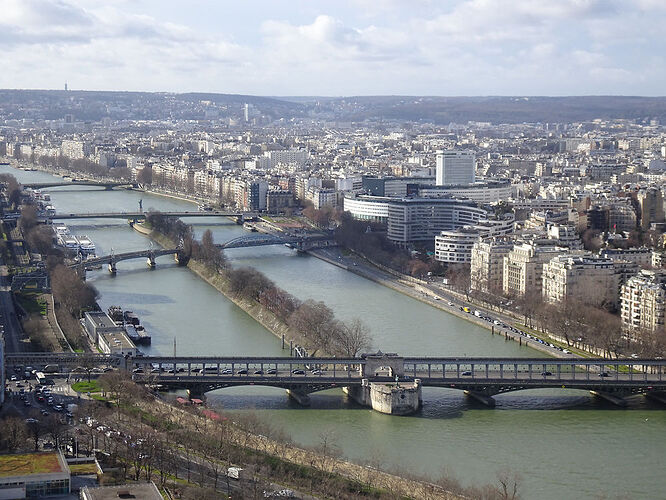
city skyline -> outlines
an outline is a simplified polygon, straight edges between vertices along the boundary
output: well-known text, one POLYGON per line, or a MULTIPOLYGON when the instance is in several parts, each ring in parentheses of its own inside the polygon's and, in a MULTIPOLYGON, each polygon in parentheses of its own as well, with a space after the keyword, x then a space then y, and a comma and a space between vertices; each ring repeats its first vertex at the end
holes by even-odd
POLYGON ((195 91, 281 96, 326 95, 657 95, 664 94, 658 82, 664 78, 663 44, 657 28, 666 17, 666 5, 653 0, 626 2, 591 0, 568 0, 551 4, 531 1, 471 0, 441 3, 423 0, 406 5, 395 0, 328 2, 255 1, 242 3, 195 1, 186 11, 176 2, 140 1, 95 2, 88 0, 1 0, 0 45, 6 55, 5 69, 0 76, 0 88, 63 88, 66 81, 70 89, 186 92, 195 91))

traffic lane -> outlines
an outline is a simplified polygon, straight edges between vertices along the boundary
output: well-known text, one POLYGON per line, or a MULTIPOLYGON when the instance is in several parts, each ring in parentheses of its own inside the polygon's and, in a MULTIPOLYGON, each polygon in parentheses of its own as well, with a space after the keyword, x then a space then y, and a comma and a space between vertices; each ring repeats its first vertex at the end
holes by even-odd
MULTIPOLYGON (((542 370, 540 364, 536 370, 520 370, 516 372, 512 369, 499 370, 467 369, 463 361, 460 370, 448 369, 444 372, 440 369, 406 371, 404 375, 399 377, 399 382, 412 381, 417 378, 425 382, 438 380, 463 382, 467 381, 490 382, 532 381, 571 382, 580 382, 592 380, 608 385, 616 383, 643 383, 666 384, 666 374, 652 373, 622 373, 614 371, 600 371, 595 365, 588 371, 582 368, 571 370, 569 366, 558 374, 552 366, 545 364, 548 369, 542 370)), ((394 383, 396 378, 387 376, 363 377, 356 373, 347 376, 317 375, 294 375, 285 371, 275 376, 268 376, 251 374, 243 375, 205 375, 207 376, 181 374, 177 375, 163 375, 150 378, 135 377, 136 381, 146 383, 176 383, 180 382, 199 383, 223 382, 244 384, 248 383, 287 384, 291 383, 336 384, 343 385, 350 382, 359 383, 364 377, 375 383, 394 383)))

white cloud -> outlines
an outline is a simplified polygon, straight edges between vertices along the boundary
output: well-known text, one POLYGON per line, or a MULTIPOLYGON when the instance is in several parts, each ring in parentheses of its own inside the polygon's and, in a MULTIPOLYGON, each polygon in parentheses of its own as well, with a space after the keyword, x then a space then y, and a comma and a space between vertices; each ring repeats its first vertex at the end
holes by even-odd
MULTIPOLYGON (((380 0, 382 10, 369 0, 346 0, 345 8, 335 9, 344 2, 321 2, 321 13, 297 22, 262 18, 260 9, 237 20, 245 43, 235 42, 233 33, 217 33, 180 20, 168 22, 157 8, 147 14, 145 4, 127 0, 0 0, 0 45, 5 61, 0 77, 0 87, 59 87, 65 78, 80 88, 102 88, 183 91, 193 90, 269 94, 464 94, 661 93, 659 83, 666 75, 662 64, 654 65, 654 58, 663 52, 665 42, 659 31, 666 17, 661 1, 579 0, 460 0, 454 3, 423 0, 407 3, 396 0, 380 0)), ((235 14, 223 5, 209 4, 210 17, 235 14)), ((179 6, 165 3, 172 11, 179 6)))

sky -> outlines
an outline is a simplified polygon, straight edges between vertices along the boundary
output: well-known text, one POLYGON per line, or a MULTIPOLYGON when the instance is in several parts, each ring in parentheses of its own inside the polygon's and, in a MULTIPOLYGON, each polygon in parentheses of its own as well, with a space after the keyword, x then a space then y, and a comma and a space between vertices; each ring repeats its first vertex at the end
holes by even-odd
POLYGON ((462 96, 498 95, 665 95, 666 0, 186 0, 0 0, 0 88, 63 89, 66 81, 70 89, 187 92, 212 92, 277 96, 416 95, 462 96))

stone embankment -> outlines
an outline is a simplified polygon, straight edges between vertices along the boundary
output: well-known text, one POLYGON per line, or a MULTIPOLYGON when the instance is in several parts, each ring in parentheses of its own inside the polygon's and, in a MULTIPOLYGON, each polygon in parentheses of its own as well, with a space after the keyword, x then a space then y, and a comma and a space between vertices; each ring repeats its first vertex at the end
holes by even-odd
MULTIPOLYGON (((293 331, 287 324, 266 308, 257 302, 236 297, 231 291, 228 280, 221 274, 212 270, 200 261, 190 259, 187 265, 189 269, 235 304, 277 337, 284 340, 286 344, 304 344, 304 339, 298 333, 293 331)), ((133 225, 134 229, 164 247, 172 247, 176 244, 166 236, 143 225, 138 223, 133 225)))

